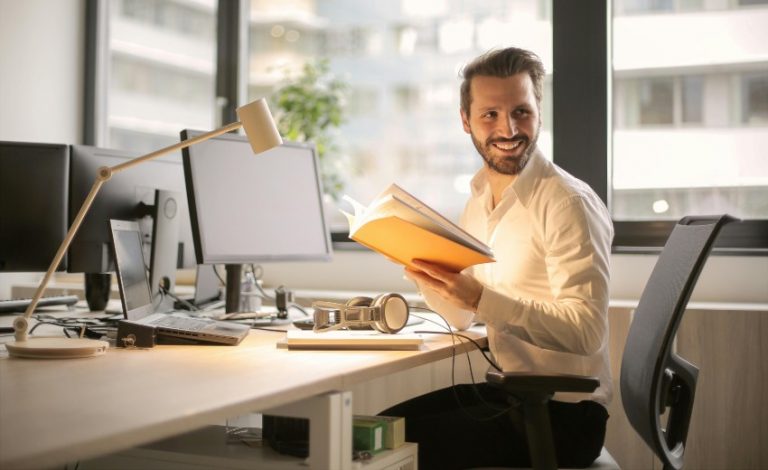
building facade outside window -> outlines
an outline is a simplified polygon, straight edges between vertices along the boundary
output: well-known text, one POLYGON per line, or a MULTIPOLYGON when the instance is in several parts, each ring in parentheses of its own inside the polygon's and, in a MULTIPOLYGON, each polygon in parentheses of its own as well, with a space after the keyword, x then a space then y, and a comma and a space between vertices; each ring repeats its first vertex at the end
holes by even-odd
MULTIPOLYGON (((391 0, 362 2, 355 0, 326 0, 279 2, 251 0, 249 89, 251 98, 268 94, 285 81, 286 73, 298 73, 305 62, 323 58, 329 59, 332 74, 348 83, 345 120, 336 137, 339 149, 337 169, 346 183, 344 192, 365 204, 394 181, 451 219, 457 219, 467 198, 470 179, 482 162, 461 126, 459 107, 460 70, 469 60, 490 49, 515 45, 531 49, 542 57, 548 72, 552 72, 550 1, 532 0, 420 0, 391 0)), ((543 126, 539 142, 546 156, 551 159, 551 74, 547 80, 543 126)), ((329 212, 334 230, 346 230, 346 221, 336 207, 348 209, 341 203, 334 204, 329 212)))
MULTIPOLYGON (((307 62, 328 58, 332 74, 347 83, 344 123, 336 132, 337 171, 345 182, 344 192, 365 203, 394 181, 455 221, 461 212, 471 177, 481 163, 459 120, 458 90, 460 69, 468 60, 494 47, 520 46, 540 54, 547 69, 540 148, 552 159, 552 101, 552 0, 386 0, 363 2, 352 0, 250 0, 247 81, 249 99, 270 95, 307 62)), ((612 104, 611 147, 606 164, 610 170, 607 199, 615 221, 672 221, 689 214, 726 212, 745 219, 768 220, 768 162, 763 155, 768 139, 768 0, 612 0, 612 104)), ((181 128, 208 129, 216 127, 216 0, 115 0, 109 3, 108 64, 105 119, 94 124, 103 127, 96 145, 146 152, 177 141, 181 128)), ((329 212, 333 230, 344 231, 347 225, 333 203, 329 212)))
POLYGON ((768 219, 768 160, 763 157, 768 144, 768 27, 768 2, 735 2, 730 0, 668 1, 615 0, 613 26, 613 137, 611 210, 616 220, 675 220, 687 214, 728 213, 746 219, 768 219))
POLYGON ((101 141, 95 143, 100 146, 136 151, 138 155, 179 141, 179 131, 185 128, 206 130, 215 127, 215 99, 216 0, 179 1, 165 0, 113 0, 109 2, 108 48, 108 75, 105 128, 101 141))

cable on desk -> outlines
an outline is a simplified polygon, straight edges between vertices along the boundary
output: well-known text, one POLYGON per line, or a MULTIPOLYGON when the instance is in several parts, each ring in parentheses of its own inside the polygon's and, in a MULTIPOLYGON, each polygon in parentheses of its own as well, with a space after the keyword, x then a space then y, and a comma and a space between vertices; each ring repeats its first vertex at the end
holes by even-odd
POLYGON ((184 299, 179 297, 172 293, 164 286, 160 284, 159 289, 161 297, 160 303, 162 303, 162 298, 166 295, 170 297, 174 300, 184 305, 191 311, 200 311, 200 308, 188 301, 184 299))
POLYGON ((224 279, 219 272, 217 268, 217 265, 213 264, 215 265, 211 265, 214 273, 220 282, 220 286, 224 286, 227 284, 226 283, 224 279))
POLYGON ((113 327, 104 325, 92 325, 88 324, 87 319, 73 318, 67 318, 59 319, 53 318, 49 315, 40 315, 35 317, 37 323, 31 327, 28 333, 30 335, 41 325, 47 325, 61 327, 65 336, 71 339, 73 334, 80 338, 86 337, 92 339, 99 339, 107 334, 110 331, 117 329, 113 327), (86 322, 81 321, 86 319, 86 322))
POLYGON ((480 351, 483 356, 490 366, 501 372, 501 368, 488 356, 485 350, 477 341, 470 337, 463 334, 453 332, 433 331, 415 331, 414 333, 448 334, 453 334, 470 342, 474 344, 478 351, 480 351))
POLYGON ((252 326, 251 329, 273 332, 287 333, 288 329, 280 329, 276 328, 264 327, 252 326))
POLYGON ((490 421, 509 412, 517 405, 501 408, 491 403, 484 399, 477 389, 477 383, 475 380, 469 351, 465 352, 467 359, 472 385, 472 389, 479 402, 483 403, 486 407, 495 411, 492 415, 482 417, 476 416, 467 409, 462 402, 456 390, 455 369, 456 347, 456 338, 467 340, 472 342, 483 355, 487 362, 493 367, 500 371, 500 367, 491 359, 485 353, 485 352, 476 341, 465 335, 454 332, 450 326, 449 322, 439 313, 431 309, 418 306, 409 306, 409 309, 414 309, 421 310, 435 314, 445 323, 445 326, 440 323, 428 318, 416 315, 413 316, 430 322, 448 331, 431 331, 415 332, 417 333, 450 334, 453 342, 452 356, 451 375, 452 391, 457 403, 466 416, 475 421, 490 421))

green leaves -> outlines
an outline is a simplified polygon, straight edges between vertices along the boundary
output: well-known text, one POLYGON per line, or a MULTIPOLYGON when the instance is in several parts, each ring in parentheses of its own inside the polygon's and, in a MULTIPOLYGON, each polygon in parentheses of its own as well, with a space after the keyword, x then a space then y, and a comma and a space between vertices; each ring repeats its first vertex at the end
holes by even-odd
POLYGON ((344 109, 347 86, 345 82, 331 74, 329 61, 325 58, 312 62, 307 62, 303 67, 300 74, 294 77, 286 72, 286 83, 275 90, 271 97, 271 107, 274 111, 280 133, 287 140, 306 142, 312 142, 316 145, 321 169, 324 191, 335 200, 339 199, 344 186, 338 165, 339 149, 335 143, 333 133, 344 123, 344 109))

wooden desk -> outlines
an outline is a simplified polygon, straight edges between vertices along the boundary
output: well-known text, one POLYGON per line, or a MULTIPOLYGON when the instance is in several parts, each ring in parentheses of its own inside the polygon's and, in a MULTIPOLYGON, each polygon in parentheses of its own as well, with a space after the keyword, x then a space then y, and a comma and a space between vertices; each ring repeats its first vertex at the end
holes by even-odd
MULTIPOLYGON (((102 357, 68 360, 35 360, 9 359, 4 348, 0 348, 0 469, 50 467, 118 451, 201 427, 220 420, 250 412, 266 410, 317 397, 330 392, 349 390, 355 384, 450 357, 453 346, 449 335, 430 335, 422 351, 291 351, 275 347, 283 334, 254 330, 239 346, 160 346, 147 350, 111 349, 102 357)), ((484 330, 478 329, 467 333, 484 341, 484 330)), ((458 351, 473 349, 465 343, 457 346, 458 351)), ((431 329, 425 323, 417 329, 431 329)))

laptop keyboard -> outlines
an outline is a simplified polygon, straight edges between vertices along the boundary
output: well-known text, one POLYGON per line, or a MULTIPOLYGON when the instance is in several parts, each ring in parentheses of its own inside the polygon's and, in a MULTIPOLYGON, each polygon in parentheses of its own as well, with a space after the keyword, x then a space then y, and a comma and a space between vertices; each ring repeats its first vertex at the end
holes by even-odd
POLYGON ((169 315, 169 316, 158 318, 147 323, 157 326, 166 327, 191 331, 199 331, 211 324, 211 321, 199 319, 187 318, 169 315))

